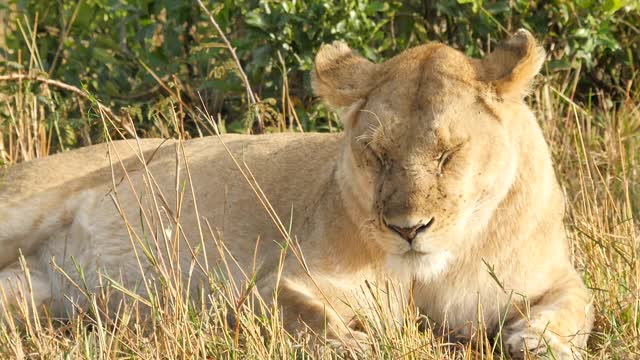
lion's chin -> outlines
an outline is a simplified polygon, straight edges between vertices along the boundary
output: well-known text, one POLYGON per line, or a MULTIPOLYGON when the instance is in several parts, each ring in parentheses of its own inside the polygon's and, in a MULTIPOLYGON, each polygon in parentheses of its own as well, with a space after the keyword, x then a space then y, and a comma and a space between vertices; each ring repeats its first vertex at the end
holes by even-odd
POLYGON ((453 259, 453 254, 447 250, 424 252, 412 249, 400 255, 389 255, 386 262, 387 268, 391 276, 400 280, 408 280, 415 279, 421 281, 428 281, 437 277, 445 272, 453 259))

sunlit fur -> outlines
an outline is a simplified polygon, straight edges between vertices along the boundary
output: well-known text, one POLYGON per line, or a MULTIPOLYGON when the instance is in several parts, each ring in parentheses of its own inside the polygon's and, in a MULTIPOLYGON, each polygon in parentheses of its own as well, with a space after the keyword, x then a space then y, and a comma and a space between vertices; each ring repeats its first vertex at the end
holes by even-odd
POLYGON ((483 59, 472 59, 444 44, 430 44, 410 49, 379 65, 358 56, 342 42, 323 46, 316 57, 312 86, 325 103, 339 111, 346 131, 340 134, 285 134, 254 136, 229 135, 178 142, 157 140, 123 141, 86 148, 8 168, 0 179, 0 285, 10 292, 20 286, 27 287, 18 259, 21 252, 30 270, 32 294, 38 309, 46 305, 53 316, 67 316, 87 304, 80 301, 86 294, 68 280, 95 292, 108 283, 101 274, 146 296, 142 278, 153 283, 145 255, 150 251, 162 265, 171 262, 193 282, 207 282, 207 274, 198 271, 204 262, 241 288, 254 286, 268 302, 277 295, 277 307, 286 328, 294 332, 307 329, 362 350, 365 337, 353 324, 355 312, 376 315, 376 293, 383 293, 390 282, 395 290, 381 300, 398 317, 410 300, 435 326, 452 331, 456 339, 472 338, 479 321, 478 309, 482 308, 482 324, 492 336, 499 332, 500 319, 506 316, 501 338, 505 349, 515 357, 523 357, 526 349, 544 351, 539 345, 548 343, 557 358, 570 358, 571 352, 585 346, 593 320, 589 294, 571 263, 563 225, 564 198, 554 174, 548 148, 532 113, 523 100, 544 60, 544 52, 527 31, 520 31, 483 59), (389 227, 409 228, 429 221, 434 220, 409 243, 389 227), (276 226, 274 212, 287 226, 276 226), (254 177, 261 190, 251 189, 254 177), (547 342, 532 342, 542 335, 547 342))

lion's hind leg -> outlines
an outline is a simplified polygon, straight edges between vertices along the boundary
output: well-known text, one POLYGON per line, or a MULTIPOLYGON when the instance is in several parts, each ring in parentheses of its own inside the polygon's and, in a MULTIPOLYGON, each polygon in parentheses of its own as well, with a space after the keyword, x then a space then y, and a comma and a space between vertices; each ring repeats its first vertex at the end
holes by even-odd
POLYGON ((5 267, 0 270, 0 319, 6 319, 10 317, 17 319, 31 318, 38 315, 42 310, 43 306, 51 299, 52 293, 52 288, 49 273, 42 267, 37 258, 29 256, 21 259, 5 267))

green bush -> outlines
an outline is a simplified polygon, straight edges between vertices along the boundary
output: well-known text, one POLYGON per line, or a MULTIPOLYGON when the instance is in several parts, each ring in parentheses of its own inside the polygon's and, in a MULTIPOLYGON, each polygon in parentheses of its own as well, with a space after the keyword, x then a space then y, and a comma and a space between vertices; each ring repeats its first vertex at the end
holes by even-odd
MULTIPOLYGON (((589 102, 597 87, 622 100, 628 84, 636 75, 635 63, 639 57, 640 17, 638 1, 610 0, 551 1, 521 0, 370 1, 365 0, 307 1, 281 0, 233 0, 211 1, 208 6, 234 46, 252 85, 262 102, 249 111, 244 87, 230 56, 211 24, 195 2, 167 0, 62 0, 54 2, 31 0, 10 0, 0 7, 5 34, 0 31, 0 74, 32 71, 84 89, 114 110, 131 116, 140 134, 159 136, 156 115, 181 100, 185 107, 187 130, 195 134, 199 131, 193 111, 204 104, 212 114, 221 114, 228 132, 256 131, 254 114, 259 111, 268 132, 301 126, 304 131, 329 131, 340 126, 313 97, 308 76, 315 52, 322 43, 342 39, 371 60, 380 61, 408 47, 431 41, 446 42, 475 57, 494 47, 497 41, 520 27, 528 28, 543 41, 550 54, 550 60, 544 71, 551 76, 562 76, 572 69, 581 69, 578 100, 589 102), (289 85, 284 89, 285 76, 289 85)), ((103 135, 96 118, 84 116, 73 94, 60 92, 55 95, 66 106, 52 110, 64 130, 58 141, 70 146, 78 145, 78 129, 89 121, 90 136, 97 139, 103 135)), ((0 120, 8 121, 9 115, 0 107, 0 120)))

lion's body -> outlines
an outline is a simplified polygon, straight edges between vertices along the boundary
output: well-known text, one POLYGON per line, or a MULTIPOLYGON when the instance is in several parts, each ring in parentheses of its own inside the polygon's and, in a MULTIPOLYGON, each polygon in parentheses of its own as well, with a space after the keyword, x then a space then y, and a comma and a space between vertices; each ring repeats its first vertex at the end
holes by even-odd
MULTIPOLYGON (((66 261, 65 269, 72 275, 78 272, 69 260, 72 256, 87 267, 86 272, 91 277, 95 271, 109 272, 111 268, 124 274, 140 273, 125 223, 114 203, 114 196, 138 237, 150 229, 145 221, 154 221, 161 238, 173 224, 164 222, 164 231, 156 219, 143 219, 138 215, 139 201, 148 209, 150 197, 143 182, 145 170, 137 156, 139 143, 150 173, 153 174, 164 200, 157 196, 154 200, 175 212, 177 142, 151 139, 99 145, 15 166, 7 170, 0 187, 0 211, 3 219, 11 219, 0 224, 0 236, 3 252, 0 265, 4 268, 17 261, 17 249, 21 248, 23 254, 41 259, 42 268, 48 268, 49 259, 54 256, 58 265, 66 261), (128 177, 123 177, 120 161, 127 166, 128 177)), ((279 248, 273 241, 283 241, 277 229, 217 137, 211 137, 184 142, 184 154, 188 162, 200 216, 225 239, 235 239, 224 242, 243 266, 251 267, 256 240, 262 238, 259 253, 264 255, 264 261, 278 258, 279 248)), ((238 159, 243 159, 256 177, 278 214, 286 220, 293 208, 294 229, 301 228, 306 216, 331 178, 331 158, 337 155, 338 135, 284 135, 250 136, 231 135, 221 137, 238 159), (288 169, 291 164, 298 164, 296 172, 288 169), (301 178, 302 173, 317 175, 301 178)), ((194 247, 200 245, 200 234, 190 190, 188 186, 184 196, 180 221, 185 237, 194 247)), ((210 260, 215 261, 218 254, 206 222, 200 224, 210 250, 210 260)), ((183 247, 184 266, 188 268, 191 262, 189 248, 183 247)), ((180 177, 185 181, 186 168, 182 162, 180 177)), ((131 281, 140 281, 135 275, 131 281)), ((52 281, 58 278, 51 273, 52 281)), ((30 264, 35 271, 37 264, 30 264)))
MULTIPOLYGON (((477 325, 479 308, 483 315, 482 324, 494 332, 505 321, 504 344, 517 357, 526 348, 537 349, 539 344, 531 344, 542 332, 557 356, 568 356, 571 344, 583 347, 592 322, 588 293, 572 266, 562 223, 564 200, 553 171, 549 151, 533 115, 521 99, 541 62, 531 43, 513 59, 505 51, 497 60, 516 63, 512 73, 496 69, 496 61, 483 65, 439 44, 413 49, 379 66, 355 57, 343 44, 324 48, 318 58, 314 86, 330 105, 345 107, 346 134, 315 134, 211 137, 183 142, 146 140, 99 145, 6 169, 0 180, 0 280, 6 283, 18 267, 18 250, 24 254, 31 269, 37 299, 62 317, 70 310, 63 296, 75 292, 49 264, 52 259, 70 274, 77 274, 72 257, 83 267, 91 290, 99 289, 99 271, 135 287, 141 280, 136 240, 151 230, 179 248, 179 257, 169 259, 171 250, 157 249, 165 261, 179 262, 186 277, 191 271, 194 250, 201 265, 228 269, 228 275, 239 285, 255 272, 259 291, 266 297, 277 290, 287 328, 301 329, 300 320, 319 332, 327 325, 329 337, 358 332, 344 328, 355 314, 344 302, 362 302, 362 295, 353 295, 368 282, 375 285, 391 278, 399 293, 394 309, 402 308, 409 287, 413 286, 413 301, 428 318, 464 336, 469 336, 469 324, 477 325), (266 208, 272 206, 284 226, 300 248, 313 282, 294 255, 286 256, 280 282, 275 281, 285 237, 266 208), (221 262, 219 243, 238 265, 221 262), (167 216, 140 215, 141 206, 167 216), (256 195, 249 185, 255 180, 265 195, 256 195), (225 143, 239 163, 235 164, 221 142, 225 143), (148 172, 135 154, 143 153, 148 172), (523 319, 527 306, 531 306, 531 319, 523 319), (179 237, 174 226, 177 217, 180 223, 179 237), (347 75, 342 74, 333 67, 344 67, 347 75), (370 75, 385 68, 383 76, 370 75), (420 230, 406 230, 417 223, 420 230), (400 79, 410 86, 397 86, 400 79)), ((521 34, 512 47, 530 39, 521 34)))

